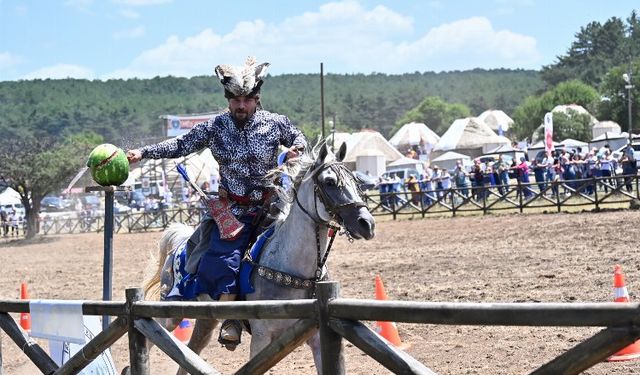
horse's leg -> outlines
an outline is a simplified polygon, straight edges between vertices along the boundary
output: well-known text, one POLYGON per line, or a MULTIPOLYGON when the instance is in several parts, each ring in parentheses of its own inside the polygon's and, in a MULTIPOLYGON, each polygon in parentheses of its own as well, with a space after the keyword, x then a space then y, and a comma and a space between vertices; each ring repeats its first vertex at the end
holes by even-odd
POLYGON ((312 351, 313 356, 316 369, 318 374, 322 373, 321 347, 320 342, 320 336, 319 332, 317 332, 307 340, 307 344, 308 344, 312 351))
POLYGON ((270 343, 272 338, 265 324, 265 320, 250 320, 251 330, 250 355, 251 359, 252 358, 263 349, 270 343))
MULTIPOLYGON (((212 337, 213 331, 216 326, 218 322, 216 319, 197 319, 191 337, 189 341, 188 346, 192 351, 199 355, 203 349, 207 346, 210 341, 212 337)), ((180 368, 177 373, 177 375, 186 375, 187 373, 184 369, 180 368)))

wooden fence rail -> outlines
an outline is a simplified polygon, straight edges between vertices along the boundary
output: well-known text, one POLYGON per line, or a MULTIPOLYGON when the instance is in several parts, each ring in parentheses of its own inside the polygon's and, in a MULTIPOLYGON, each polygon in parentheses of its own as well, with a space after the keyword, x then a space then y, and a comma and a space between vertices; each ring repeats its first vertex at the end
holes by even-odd
MULTIPOLYGON (((299 319, 292 327, 239 369, 236 374, 255 374, 267 371, 319 329, 320 334, 323 374, 344 374, 343 337, 348 340, 391 371, 405 374, 434 374, 431 370, 407 354, 392 346, 358 320, 379 320, 412 323, 457 325, 547 326, 602 327, 606 328, 534 371, 535 374, 577 374, 595 365, 640 338, 640 303, 454 303, 364 300, 340 298, 338 282, 323 282, 318 284, 317 299, 243 302, 143 302, 141 289, 127 289, 125 302, 84 301, 81 309, 85 315, 111 315, 117 317, 109 326, 86 345, 84 349, 61 367, 57 366, 40 346, 18 326, 9 313, 29 312, 29 301, 0 301, 0 328, 16 343, 43 374, 72 374, 78 372, 126 333, 129 337, 130 365, 131 374, 150 374, 150 368, 146 341, 150 340, 178 364, 193 374, 217 374, 218 372, 155 322, 151 317, 165 317, 259 319, 299 319)), ((0 351, 0 367, 3 360, 0 351)))

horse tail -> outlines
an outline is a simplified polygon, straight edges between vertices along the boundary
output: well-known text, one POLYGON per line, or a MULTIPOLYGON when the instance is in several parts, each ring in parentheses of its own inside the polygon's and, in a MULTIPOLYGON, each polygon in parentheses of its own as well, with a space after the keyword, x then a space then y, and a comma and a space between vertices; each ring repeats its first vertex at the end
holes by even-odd
POLYGON ((145 299, 150 300, 159 300, 161 292, 161 276, 165 262, 168 256, 179 247, 186 242, 193 232, 193 228, 187 225, 180 223, 172 223, 164 231, 158 243, 156 256, 150 250, 150 258, 147 264, 143 284, 145 299))

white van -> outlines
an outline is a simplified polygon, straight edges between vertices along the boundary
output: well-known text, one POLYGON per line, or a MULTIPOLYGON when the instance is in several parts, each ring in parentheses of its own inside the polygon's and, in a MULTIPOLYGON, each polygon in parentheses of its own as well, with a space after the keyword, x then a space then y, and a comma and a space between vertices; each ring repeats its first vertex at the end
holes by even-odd
POLYGON ((10 213, 11 211, 15 211, 18 216, 25 216, 25 209, 22 203, 15 203, 13 204, 5 204, 0 207, 4 212, 10 213))

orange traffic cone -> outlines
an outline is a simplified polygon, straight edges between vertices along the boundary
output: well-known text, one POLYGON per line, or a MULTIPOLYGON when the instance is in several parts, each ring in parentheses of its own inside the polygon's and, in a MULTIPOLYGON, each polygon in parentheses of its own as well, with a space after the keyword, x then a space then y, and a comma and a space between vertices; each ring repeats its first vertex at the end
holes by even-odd
MULTIPOLYGON (((380 335, 392 344, 400 349, 406 349, 410 346, 408 344, 402 343, 395 323, 388 321, 376 321, 374 331, 380 335)), ((380 275, 376 275, 375 282, 375 288, 376 300, 388 300, 380 275)))
POLYGON ((179 340, 186 344, 190 340, 194 327, 190 320, 184 318, 181 323, 176 328, 173 332, 174 336, 179 340))
MULTIPOLYGON (((30 332, 31 328, 31 318, 29 313, 21 313, 20 316, 20 324, 23 329, 28 332, 30 332)), ((21 284, 20 299, 22 300, 26 300, 30 299, 28 294, 27 285, 24 281, 21 284)))
MULTIPOLYGON (((629 294, 625 285, 624 277, 620 265, 615 265, 614 272, 614 302, 630 302, 629 294)), ((640 358, 640 339, 632 344, 622 349, 606 360, 608 361, 622 361, 640 358)))

